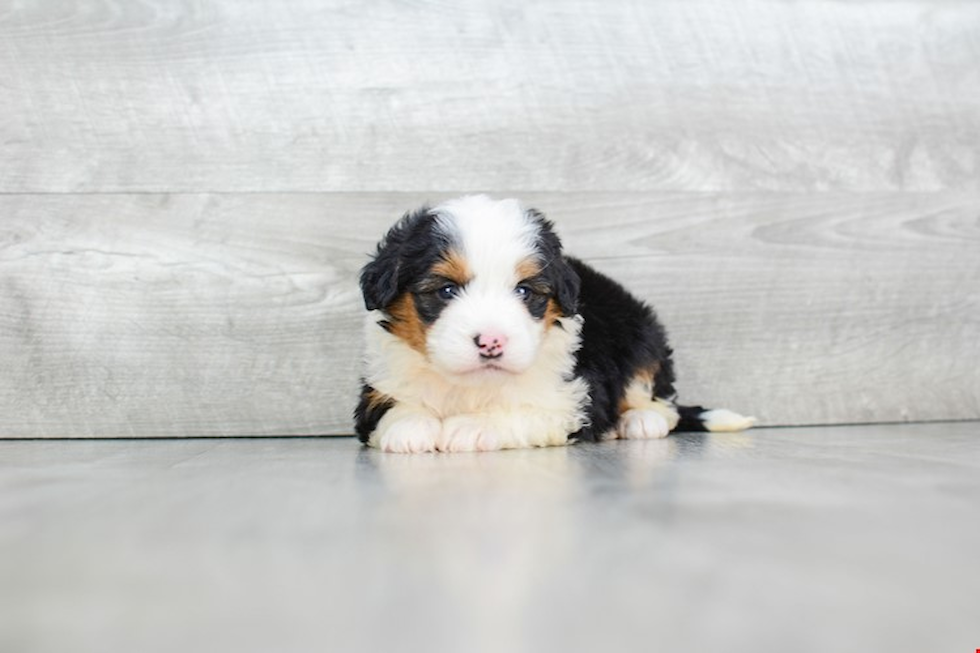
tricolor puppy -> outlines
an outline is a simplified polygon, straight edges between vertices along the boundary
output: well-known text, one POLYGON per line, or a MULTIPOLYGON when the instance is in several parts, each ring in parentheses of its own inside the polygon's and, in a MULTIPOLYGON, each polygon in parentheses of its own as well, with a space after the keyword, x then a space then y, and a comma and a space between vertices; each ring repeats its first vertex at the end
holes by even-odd
POLYGON ((356 432, 363 443, 391 452, 467 451, 546 446, 611 438, 661 438, 673 430, 741 430, 754 421, 728 411, 676 406, 671 351, 663 329, 651 309, 614 282, 582 262, 563 254, 560 240, 542 214, 513 200, 494 201, 485 196, 468 196, 407 214, 381 240, 373 260, 362 270, 360 282, 368 314, 366 368, 360 402, 355 412, 356 432))

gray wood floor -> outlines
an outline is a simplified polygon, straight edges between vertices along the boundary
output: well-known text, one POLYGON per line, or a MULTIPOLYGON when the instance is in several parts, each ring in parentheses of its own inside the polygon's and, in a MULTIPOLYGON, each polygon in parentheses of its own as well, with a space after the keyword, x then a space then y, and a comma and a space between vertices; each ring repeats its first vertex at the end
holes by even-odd
POLYGON ((759 430, 729 435, 686 435, 653 442, 624 442, 491 454, 399 456, 363 450, 351 439, 261 439, 118 441, 0 441, 0 650, 18 653, 200 651, 522 651, 577 650, 938 653, 972 651, 980 644, 980 518, 980 423, 759 430))

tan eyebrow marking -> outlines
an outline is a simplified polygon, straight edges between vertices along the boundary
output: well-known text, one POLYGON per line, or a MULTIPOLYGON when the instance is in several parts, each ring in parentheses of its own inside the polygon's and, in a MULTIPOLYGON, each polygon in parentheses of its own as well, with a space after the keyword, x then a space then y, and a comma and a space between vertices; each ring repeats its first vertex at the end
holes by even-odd
POLYGON ((473 277, 472 273, 465 258, 455 250, 451 250, 444 255, 432 268, 432 273, 445 278, 461 286, 469 282, 473 277))

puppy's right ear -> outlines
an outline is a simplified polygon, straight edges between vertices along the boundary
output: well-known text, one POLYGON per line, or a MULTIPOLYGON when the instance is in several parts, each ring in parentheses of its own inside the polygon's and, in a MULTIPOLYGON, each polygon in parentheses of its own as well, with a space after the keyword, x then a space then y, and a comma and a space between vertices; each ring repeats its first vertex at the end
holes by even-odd
POLYGON ((360 285, 366 309, 370 311, 387 308, 398 296, 404 290, 403 286, 407 283, 402 270, 405 256, 405 245, 412 235, 429 216, 430 210, 427 206, 417 211, 405 214, 388 232, 378 244, 374 257, 362 270, 360 276, 360 285))
POLYGON ((360 277, 360 285, 366 309, 370 311, 387 307, 398 296, 398 275, 400 264, 399 247, 398 243, 392 243, 385 239, 378 245, 378 249, 372 261, 362 269, 360 277))

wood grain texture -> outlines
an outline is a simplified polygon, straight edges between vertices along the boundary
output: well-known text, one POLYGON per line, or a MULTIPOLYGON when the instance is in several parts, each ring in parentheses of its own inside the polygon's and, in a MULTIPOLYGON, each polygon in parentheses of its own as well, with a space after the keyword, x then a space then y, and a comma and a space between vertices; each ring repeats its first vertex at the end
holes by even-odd
POLYGON ((980 190, 980 5, 974 2, 667 2, 640 0, 511 0, 450 4, 437 0, 406 2, 174 0, 3 1, 0 10, 0 192, 211 191, 467 191, 477 188, 550 191, 980 190))
MULTIPOLYGON (((348 433, 358 375, 362 312, 355 276, 377 238, 403 212, 426 198, 408 194, 230 194, 0 195, 0 435, 10 437, 101 436, 154 436, 348 433)), ((536 193, 523 195, 556 221, 569 249, 614 276, 659 308, 677 352, 682 398, 757 414, 765 425, 980 418, 980 330, 980 197, 954 193, 755 193, 536 193)))

